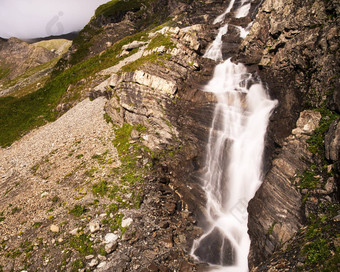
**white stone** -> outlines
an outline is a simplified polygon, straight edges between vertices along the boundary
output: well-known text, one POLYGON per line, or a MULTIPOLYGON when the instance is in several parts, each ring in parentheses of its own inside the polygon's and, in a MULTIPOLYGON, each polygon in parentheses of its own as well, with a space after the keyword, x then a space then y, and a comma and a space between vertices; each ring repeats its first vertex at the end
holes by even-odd
POLYGON ((89 260, 94 258, 94 255, 89 255, 84 257, 86 258, 84 259, 89 260))
POLYGON ((125 218, 127 219, 123 219, 121 225, 123 227, 127 227, 131 225, 133 221, 133 219, 131 218, 125 218))
POLYGON ((59 227, 56 225, 51 225, 50 228, 51 231, 57 233, 59 232, 59 227))
POLYGON ((123 50, 131 50, 142 46, 146 44, 146 42, 138 41, 134 41, 130 43, 123 46, 122 47, 123 50))
POLYGON ((104 241, 105 239, 105 243, 110 243, 116 241, 118 239, 118 235, 113 233, 107 233, 105 236, 104 241))
POLYGON ((95 258, 94 260, 93 258, 89 264, 90 267, 93 267, 98 265, 99 261, 95 258))
POLYGON ((78 233, 78 228, 74 229, 69 232, 71 235, 77 235, 78 233))
POLYGON ((96 221, 91 221, 89 224, 89 228, 91 233, 93 233, 99 230, 100 230, 100 224, 98 220, 94 220, 96 221))

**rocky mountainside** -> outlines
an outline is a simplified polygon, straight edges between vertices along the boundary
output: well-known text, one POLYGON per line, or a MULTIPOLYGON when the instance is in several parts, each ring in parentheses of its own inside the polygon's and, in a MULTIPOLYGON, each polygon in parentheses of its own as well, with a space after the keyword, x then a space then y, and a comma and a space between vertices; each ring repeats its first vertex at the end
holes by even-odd
MULTIPOLYGON (((95 15, 54 67, 52 72, 36 91, 19 97, 0 97, 0 179, 0 271, 206 271, 208 266, 192 259, 190 252, 192 241, 201 235, 204 226, 205 198, 199 179, 203 167, 205 147, 215 102, 214 95, 201 90, 211 77, 216 63, 202 57, 220 27, 212 21, 224 11, 229 1, 129 0, 108 2, 98 8, 95 15)), ((231 35, 223 38, 223 55, 245 63, 253 74, 267 85, 270 95, 280 101, 269 124, 264 162, 264 182, 249 205, 249 231, 251 242, 250 271, 287 271, 291 269, 306 271, 337 271, 339 264, 339 128, 339 2, 335 0, 309 0, 303 4, 292 1, 265 0, 252 2, 249 16, 237 19, 227 16, 231 35), (238 26, 246 26, 255 18, 249 34, 243 41, 239 37, 238 26)), ((9 50, 1 40, 2 52, 9 50)), ((242 2, 236 0, 235 8, 242 2)))
POLYGON ((43 41, 30 44, 15 38, 11 38, 0 42, 0 96, 22 96, 38 89, 45 83, 48 76, 59 59, 62 54, 66 52, 71 44, 71 41, 63 39, 56 39, 48 41, 43 41))
POLYGON ((12 68, 7 76, 9 80, 13 79, 24 72, 26 70, 47 62, 56 56, 54 53, 44 48, 40 47, 36 47, 20 40, 16 38, 11 38, 4 42, 0 43, 0 54, 2 66, 7 65, 12 68))

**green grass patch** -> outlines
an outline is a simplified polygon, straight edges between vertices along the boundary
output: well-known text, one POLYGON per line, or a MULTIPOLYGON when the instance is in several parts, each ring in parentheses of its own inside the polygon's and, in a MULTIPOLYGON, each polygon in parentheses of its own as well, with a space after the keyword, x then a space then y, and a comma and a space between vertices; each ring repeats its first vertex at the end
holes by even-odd
POLYGON ((7 78, 10 73, 10 69, 9 66, 0 62, 0 81, 7 78))
POLYGON ((105 224, 109 225, 112 231, 115 231, 119 229, 123 232, 127 229, 121 226, 122 220, 124 216, 123 214, 114 214, 116 215, 112 218, 109 217, 102 220, 102 223, 105 224))
POLYGON ((340 115, 328 109, 324 106, 323 107, 319 109, 315 109, 315 110, 320 112, 322 117, 321 118, 319 122, 319 127, 315 130, 313 134, 307 141, 309 145, 309 150, 314 154, 318 154, 321 158, 325 157, 325 153, 324 140, 325 136, 328 131, 329 127, 333 121, 334 121, 340 117, 340 115))
POLYGON ((107 181, 103 180, 99 182, 94 184, 92 187, 92 190, 93 194, 102 196, 102 197, 106 195, 108 190, 108 185, 107 181))
POLYGON ((118 0, 113 0, 98 7, 96 11, 94 16, 89 24, 87 24, 74 40, 73 43, 76 46, 77 50, 71 57, 70 64, 76 64, 82 61, 88 57, 90 49, 93 45, 95 41, 95 37, 101 34, 104 30, 100 27, 100 23, 96 22, 96 19, 102 16, 109 18, 110 22, 113 23, 121 21, 126 13, 129 11, 137 12, 137 14, 139 10, 142 20, 142 21, 146 21, 141 25, 146 25, 150 24, 150 15, 144 18, 147 13, 141 9, 142 6, 147 7, 150 2, 155 0, 128 0, 124 1, 118 0))
POLYGON ((98 250, 98 254, 102 256, 106 256, 107 254, 107 253, 104 246, 101 246, 98 250))
POLYGON ((86 170, 84 174, 89 177, 94 177, 94 175, 97 170, 98 169, 93 167, 91 168, 87 170, 86 170))
POLYGON ((338 265, 340 261, 340 248, 337 242, 336 242, 340 237, 337 226, 337 222, 333 219, 338 213, 340 208, 339 204, 331 204, 319 207, 320 211, 323 215, 321 216, 312 214, 309 220, 309 224, 304 235, 304 244, 300 255, 306 256, 304 271, 337 271, 338 265))
POLYGON ((106 113, 105 112, 103 116, 106 122, 109 123, 113 124, 112 118, 106 113))
POLYGON ((163 46, 167 49, 172 49, 176 47, 176 46, 172 41, 170 37, 171 36, 165 35, 158 33, 155 37, 154 36, 148 45, 147 50, 151 50, 155 48, 163 46))
POLYGON ((109 159, 107 159, 107 158, 109 154, 109 150, 106 150, 104 153, 100 154, 96 154, 91 157, 93 159, 98 160, 96 161, 100 164, 104 164, 108 162, 109 161, 111 160, 109 159))
POLYGON ((87 211, 86 207, 78 204, 74 206, 74 208, 69 211, 69 213, 77 217, 79 217, 85 213, 87 212, 87 211))
POLYGON ((83 234, 80 235, 71 237, 70 242, 70 246, 79 252, 81 256, 86 256, 91 254, 94 252, 93 247, 93 243, 94 242, 90 241, 90 233, 89 235, 83 234))
POLYGON ((85 265, 82 260, 78 259, 74 261, 73 261, 71 265, 71 272, 78 272, 79 270, 80 269, 81 269, 85 267, 85 265))
POLYGON ((0 211, 0 222, 3 222, 5 219, 3 210, 1 213, 0 211))
POLYGON ((130 63, 126 65, 121 68, 121 72, 131 72, 136 71, 136 70, 141 68, 144 64, 149 63, 154 63, 163 66, 165 66, 164 61, 170 59, 171 55, 166 53, 167 54, 162 54, 152 53, 152 54, 142 57, 133 62, 130 63))
POLYGON ((115 136, 113 143, 117 150, 122 164, 119 168, 112 170, 114 174, 120 177, 120 184, 111 184, 108 188, 108 197, 114 201, 114 203, 108 207, 108 213, 114 214, 121 208, 125 208, 129 209, 134 208, 139 208, 142 198, 142 190, 141 185, 144 181, 144 174, 151 169, 148 164, 142 167, 138 163, 138 157, 140 156, 144 158, 150 157, 150 151, 147 147, 143 146, 140 139, 132 141, 131 138, 131 131, 134 129, 141 133, 145 132, 146 128, 141 125, 133 125, 125 123, 120 127, 114 126, 115 136))
POLYGON ((22 209, 18 207, 14 207, 11 212, 12 215, 21 211, 22 209))
POLYGON ((311 169, 312 170, 306 170, 303 174, 299 176, 300 178, 300 183, 299 187, 302 189, 308 189, 312 190, 316 188, 320 182, 320 178, 318 178, 315 172, 311 169))
POLYGON ((112 0, 98 7, 95 12, 95 16, 97 16, 97 17, 101 15, 107 17, 113 17, 114 21, 118 21, 122 19, 122 15, 123 17, 128 11, 132 11, 134 12, 138 11, 143 3, 147 2, 148 1, 138 0, 128 0, 124 1, 118 0, 112 0))
POLYGON ((33 228, 40 228, 41 227, 43 223, 41 222, 36 222, 33 224, 33 228))

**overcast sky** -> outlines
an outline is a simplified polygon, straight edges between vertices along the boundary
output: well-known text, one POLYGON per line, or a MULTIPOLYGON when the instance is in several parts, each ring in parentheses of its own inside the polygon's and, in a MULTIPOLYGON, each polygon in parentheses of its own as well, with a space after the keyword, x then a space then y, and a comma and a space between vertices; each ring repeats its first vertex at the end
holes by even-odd
POLYGON ((0 0, 0 37, 4 38, 15 37, 26 39, 55 35, 64 34, 82 29, 88 22, 93 15, 96 8, 100 5, 109 1, 110 0, 0 0))

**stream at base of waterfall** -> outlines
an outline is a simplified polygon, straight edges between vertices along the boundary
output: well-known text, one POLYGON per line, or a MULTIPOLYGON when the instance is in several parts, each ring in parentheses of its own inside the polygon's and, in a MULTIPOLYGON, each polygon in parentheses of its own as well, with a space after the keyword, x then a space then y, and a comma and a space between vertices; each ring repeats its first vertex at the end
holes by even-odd
MULTIPOLYGON (((213 77, 204 88, 205 91, 214 93, 217 99, 206 151, 206 158, 202 177, 202 186, 207 198, 206 209, 206 217, 207 225, 204 233, 199 239, 194 241, 191 253, 197 260, 209 263, 211 270, 218 271, 243 272, 248 271, 248 257, 250 245, 250 241, 247 231, 248 214, 247 209, 248 203, 254 196, 261 183, 262 158, 264 149, 265 137, 268 121, 271 114, 278 101, 271 100, 262 84, 249 73, 243 64, 233 64, 230 59, 223 61, 222 52, 222 37, 228 34, 228 23, 220 27, 216 39, 209 47, 204 57, 220 62, 215 68, 213 77)), ((234 17, 239 18, 247 16, 251 5, 251 0, 231 0, 225 12, 216 18, 214 23, 221 23, 231 11, 234 17)), ((246 36, 249 26, 245 29, 239 26, 232 26, 238 28, 241 39, 246 36)))

